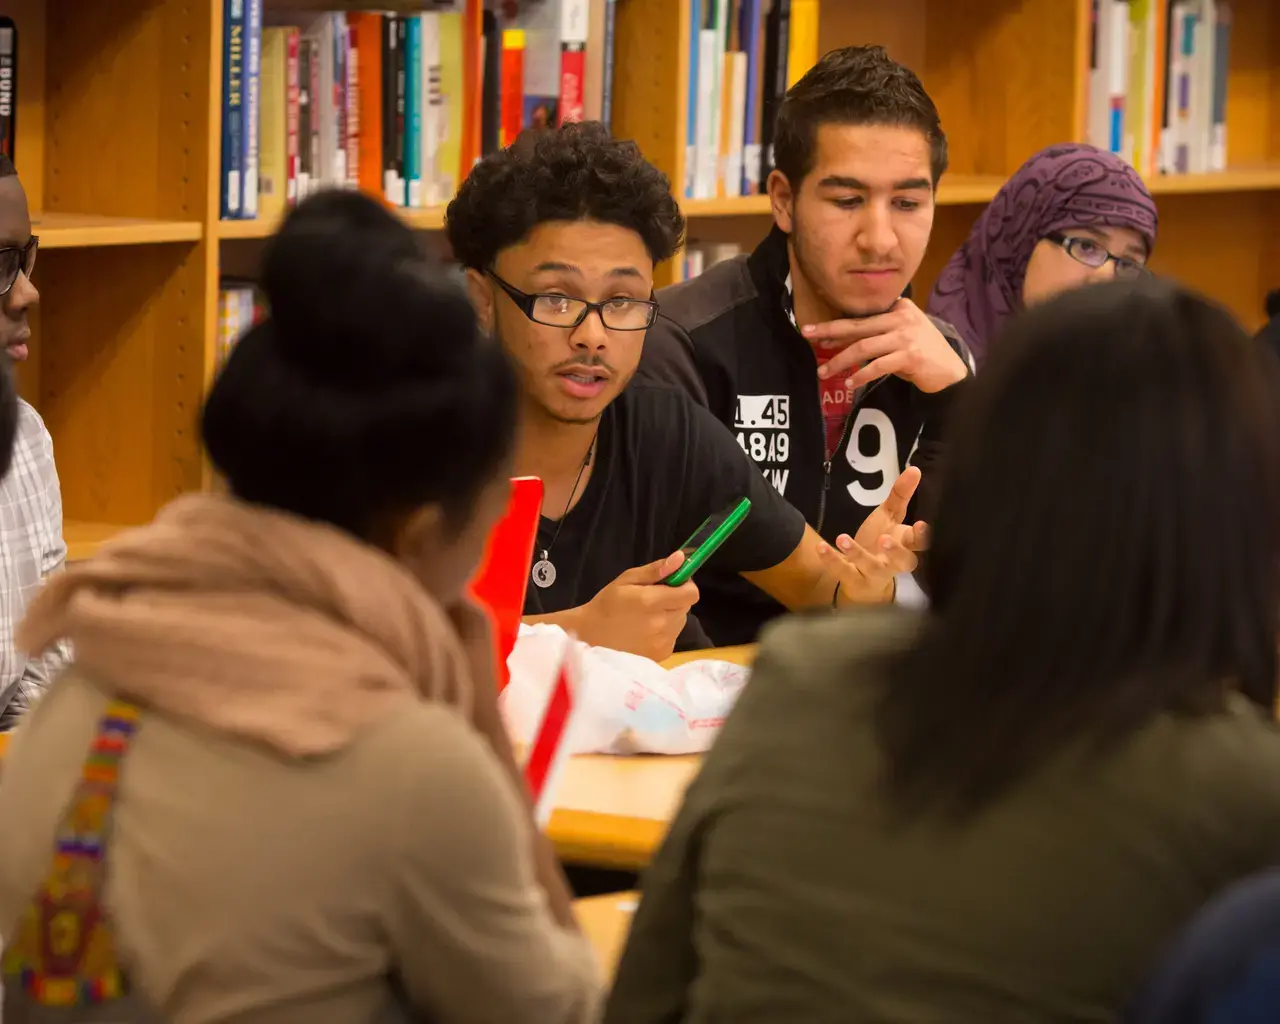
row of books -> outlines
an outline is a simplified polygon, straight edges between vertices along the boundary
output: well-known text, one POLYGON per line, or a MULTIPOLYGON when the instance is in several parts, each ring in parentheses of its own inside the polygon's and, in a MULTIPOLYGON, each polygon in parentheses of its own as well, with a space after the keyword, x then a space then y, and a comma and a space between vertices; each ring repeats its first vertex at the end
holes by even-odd
POLYGON ((1227 169, 1227 134, 1226 111, 1232 16, 1229 0, 1092 0, 1092 39, 1090 73, 1087 83, 1087 141, 1127 159, 1142 175, 1200 173, 1227 169))
POLYGON ((681 255, 681 261, 678 268, 681 280, 688 280, 697 276, 716 264, 740 256, 743 250, 737 243, 704 243, 692 238, 685 247, 681 255))
POLYGON ((215 358, 218 368, 222 365, 235 343, 246 330, 265 316, 265 307, 261 293, 253 281, 228 276, 220 279, 218 298, 218 332, 215 358))
POLYGON ((686 198, 705 199, 759 194, 772 166, 772 134, 776 109, 787 89, 818 61, 819 0, 691 0, 690 60, 684 192, 686 198))
POLYGON ((264 0, 226 0, 222 132, 221 217, 232 220, 276 216, 320 187, 357 187, 409 209, 444 205, 478 157, 508 144, 525 128, 588 119, 610 121, 615 0, 428 0, 421 13, 333 12, 305 15, 263 10, 264 0))

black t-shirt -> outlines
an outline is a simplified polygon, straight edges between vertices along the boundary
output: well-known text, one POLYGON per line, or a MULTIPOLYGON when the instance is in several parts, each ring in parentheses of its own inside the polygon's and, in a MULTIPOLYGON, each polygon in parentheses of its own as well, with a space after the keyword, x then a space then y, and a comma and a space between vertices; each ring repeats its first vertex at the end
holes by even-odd
MULTIPOLYGON (((726 572, 765 570, 784 561, 800 543, 806 525, 803 518, 768 482, 740 448, 732 434, 710 412, 676 389, 633 381, 603 414, 599 427, 595 464, 581 498, 561 523, 544 515, 540 521, 533 559, 535 564, 547 548, 556 572, 553 584, 545 588, 530 579, 523 608, 526 615, 550 614, 584 604, 625 571, 660 559, 679 549, 706 517, 747 496, 753 503, 749 515, 706 564, 726 572)), ((692 619, 676 643, 678 651, 709 645, 706 636, 692 619)))

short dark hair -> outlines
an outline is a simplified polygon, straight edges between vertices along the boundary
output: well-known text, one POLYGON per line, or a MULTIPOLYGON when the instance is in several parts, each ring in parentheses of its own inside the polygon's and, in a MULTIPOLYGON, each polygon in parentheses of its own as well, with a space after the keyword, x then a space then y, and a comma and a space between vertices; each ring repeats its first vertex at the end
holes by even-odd
POLYGON ((202 432, 211 460, 240 499, 337 526, 367 541, 387 527, 391 517, 436 502, 460 525, 465 522, 481 489, 498 474, 514 447, 518 383, 501 347, 482 332, 463 285, 428 265, 411 230, 375 200, 355 192, 333 189, 311 196, 291 212, 265 251, 261 281, 270 314, 238 340, 214 383, 203 410, 202 432))
POLYGON ((818 128, 827 124, 897 126, 919 129, 930 144, 932 177, 935 188, 948 165, 947 142, 936 106, 914 72, 890 58, 884 46, 852 46, 830 51, 788 90, 776 117, 773 147, 775 165, 795 190, 812 169, 816 153, 818 128))
POLYGON ((1217 712, 1232 686, 1273 715, 1280 615, 1280 367, 1224 309, 1178 286, 1153 280, 1108 283, 1068 292, 1010 320, 955 414, 924 573, 932 604, 917 642, 891 666, 878 706, 878 731, 893 802, 903 811, 938 802, 961 814, 978 810, 1078 741, 1097 757, 1161 713, 1192 715, 1217 712))
POLYGON ((511 146, 486 156, 474 167, 447 208, 446 231, 455 258, 466 267, 488 271, 499 253, 527 238, 538 225, 551 221, 593 220, 635 230, 656 265, 671 257, 683 242, 684 219, 672 194, 669 177, 644 158, 635 142, 615 139, 600 122, 569 123, 559 128, 525 131, 511 146))

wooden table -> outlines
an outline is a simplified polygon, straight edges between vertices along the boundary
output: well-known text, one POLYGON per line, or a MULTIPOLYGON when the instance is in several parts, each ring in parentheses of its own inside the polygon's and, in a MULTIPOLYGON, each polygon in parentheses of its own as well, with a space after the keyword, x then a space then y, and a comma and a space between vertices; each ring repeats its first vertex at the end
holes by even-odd
POLYGON ((600 972, 600 980, 607 985, 612 981, 628 934, 639 897, 637 892, 622 892, 576 900, 574 906, 576 915, 595 952, 600 972))
MULTIPOLYGON (((661 842, 687 788, 700 767, 701 755, 675 756, 649 755, 622 756, 604 755, 573 756, 560 779, 556 803, 547 831, 561 859, 573 864, 638 871, 647 865, 661 842)), ((754 645, 680 654, 662 663, 667 667, 711 657, 746 665, 755 657, 754 645)))
MULTIPOLYGON (((639 755, 635 756, 584 755, 572 758, 561 778, 557 804, 547 830, 560 857, 566 862, 597 867, 639 870, 648 865, 701 762, 700 756, 639 755)), ((710 657, 749 665, 755 654, 754 645, 680 654, 663 663, 666 668, 710 657)), ((0 733, 0 759, 10 738, 0 733)))

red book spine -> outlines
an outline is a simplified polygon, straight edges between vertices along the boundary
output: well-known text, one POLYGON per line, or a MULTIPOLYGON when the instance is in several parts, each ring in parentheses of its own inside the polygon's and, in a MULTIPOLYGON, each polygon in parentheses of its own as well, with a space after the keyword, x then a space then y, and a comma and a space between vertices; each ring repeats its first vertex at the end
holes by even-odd
POLYGON ((505 147, 513 143, 522 130, 523 110, 524 54, 525 38, 522 30, 508 30, 503 33, 503 42, 501 76, 501 99, 500 146, 505 147))
POLYGON ((583 121, 584 116, 585 68, 585 43, 562 43, 561 60, 561 79, 558 124, 583 121))

